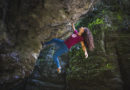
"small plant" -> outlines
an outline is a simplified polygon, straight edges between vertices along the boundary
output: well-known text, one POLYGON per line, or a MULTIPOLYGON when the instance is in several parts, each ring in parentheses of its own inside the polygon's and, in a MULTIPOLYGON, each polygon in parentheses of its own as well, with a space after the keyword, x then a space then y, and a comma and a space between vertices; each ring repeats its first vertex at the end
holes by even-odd
POLYGON ((93 28, 95 25, 104 24, 103 19, 97 18, 96 20, 91 23, 88 24, 88 28, 93 29, 93 28))

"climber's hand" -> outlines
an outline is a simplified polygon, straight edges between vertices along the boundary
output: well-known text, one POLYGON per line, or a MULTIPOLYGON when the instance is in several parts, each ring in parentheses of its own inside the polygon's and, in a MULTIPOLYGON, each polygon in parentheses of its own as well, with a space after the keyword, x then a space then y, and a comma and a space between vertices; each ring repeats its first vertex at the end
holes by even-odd
POLYGON ((89 53, 85 52, 85 58, 88 58, 88 54, 89 53))

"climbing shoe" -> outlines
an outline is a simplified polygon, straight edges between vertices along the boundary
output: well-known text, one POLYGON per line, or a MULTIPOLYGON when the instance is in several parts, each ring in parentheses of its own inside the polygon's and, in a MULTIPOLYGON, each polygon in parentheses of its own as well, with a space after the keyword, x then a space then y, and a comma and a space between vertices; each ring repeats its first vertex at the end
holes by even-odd
POLYGON ((61 67, 59 67, 58 69, 57 67, 57 71, 60 75, 61 71, 61 67))

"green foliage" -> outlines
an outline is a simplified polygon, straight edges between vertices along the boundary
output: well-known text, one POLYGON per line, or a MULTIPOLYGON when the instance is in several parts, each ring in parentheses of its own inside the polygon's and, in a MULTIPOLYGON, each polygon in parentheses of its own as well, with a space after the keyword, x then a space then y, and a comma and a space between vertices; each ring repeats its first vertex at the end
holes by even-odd
POLYGON ((75 24, 76 28, 80 28, 81 26, 86 27, 88 27, 94 36, 95 35, 96 35, 98 31, 97 29, 102 28, 100 27, 105 28, 101 26, 104 26, 105 22, 104 21, 104 17, 103 17, 106 12, 105 9, 100 12, 94 12, 94 14, 98 14, 96 16, 90 13, 90 15, 89 15, 84 18, 80 20, 75 24), (91 17, 90 18, 90 16, 91 16, 91 17))
POLYGON ((117 17, 117 18, 120 22, 121 21, 124 19, 122 17, 118 12, 117 17))
MULTIPOLYGON (((102 53, 98 54, 99 51, 101 51, 101 41, 104 41, 102 40, 101 40, 103 36, 102 32, 112 31, 116 31, 117 30, 123 26, 122 22, 124 18, 124 17, 121 11, 117 11, 113 12, 108 9, 103 8, 102 10, 94 11, 93 12, 88 14, 85 18, 80 20, 75 24, 76 28, 78 28, 82 26, 84 27, 88 27, 91 31, 94 37, 96 48, 95 52, 98 52, 96 53, 90 54, 89 50, 88 52, 88 56, 89 55, 87 59, 85 58, 84 53, 80 45, 79 44, 72 48, 73 49, 69 52, 70 62, 70 66, 68 70, 69 74, 67 75, 67 79, 71 79, 86 80, 90 80, 96 78, 102 77, 104 74, 105 73, 111 72, 115 71, 116 67, 116 66, 113 62, 109 61, 109 59, 105 54, 104 56, 105 52, 100 52, 102 53)), ((108 77, 112 75, 110 73, 108 77)), ((106 76, 107 78, 107 75, 106 76)))
MULTIPOLYGON (((115 69, 114 65, 113 65, 109 62, 108 61, 106 57, 101 55, 92 54, 91 55, 89 51, 88 50, 88 55, 89 55, 87 59, 86 59, 83 51, 80 45, 79 44, 72 48, 73 49, 69 52, 70 62, 70 66, 68 70, 69 74, 68 73, 67 79, 74 79, 83 80, 87 80, 100 77, 103 72, 105 72, 110 71, 115 69)), ((81 26, 88 27, 91 31, 95 38, 99 38, 97 37, 101 35, 102 30, 107 30, 108 28, 107 24, 104 19, 105 19, 104 14, 108 15, 107 14, 107 13, 104 8, 104 10, 101 11, 97 13, 94 14, 96 15, 91 18, 88 18, 91 16, 88 16, 85 18, 81 20, 76 23, 76 28, 81 27, 81 26)), ((97 40, 96 45, 97 45, 101 46, 98 44, 100 44, 100 40, 97 40)), ((100 48, 95 49, 98 51, 101 51, 100 48)), ((99 46, 95 46, 97 47, 99 46)))
POLYGON ((88 28, 92 29, 95 25, 104 24, 103 20, 99 18, 96 19, 96 20, 91 23, 88 24, 88 28))
MULTIPOLYGON (((116 77, 120 75, 117 69, 118 68, 116 60, 117 58, 115 54, 115 46, 114 46, 116 42, 113 41, 117 38, 113 37, 113 32, 114 34, 116 30, 120 30, 126 28, 127 25, 124 22, 128 20, 125 18, 129 16, 125 16, 121 11, 114 11, 114 7, 107 7, 107 9, 105 8, 103 8, 100 10, 95 11, 88 13, 86 17, 76 23, 76 28, 78 28, 82 26, 84 27, 88 27, 91 31, 94 37, 94 41, 96 49, 94 52, 95 53, 88 52, 88 57, 89 58, 85 59, 84 53, 80 45, 75 46, 69 53, 70 60, 67 77, 67 80, 72 81, 77 81, 86 82, 88 87, 90 83, 92 87, 93 86, 100 86, 96 84, 99 84, 103 85, 104 82, 106 85, 111 84, 113 78, 117 78, 119 77, 116 77), (80 47, 80 49, 76 49, 79 47, 80 47), (112 8, 111 10, 109 9, 112 8), (104 50, 101 49, 103 48, 104 50), (124 26, 125 24, 125 28, 124 26), (112 38, 111 36, 112 34, 112 38), (114 42, 114 45, 113 43, 114 42)), ((121 51, 125 50, 125 48, 126 47, 121 48, 121 46, 117 45, 119 46, 121 51)), ((106 88, 105 86, 105 89, 101 89, 101 90, 105 90, 106 88)), ((128 49, 128 48, 126 49, 127 51, 128 49)), ((125 37, 127 36, 122 36, 125 37)), ((125 40, 120 40, 123 41, 125 40)), ((126 43, 125 45, 127 45, 126 43)))
POLYGON ((88 80, 92 78, 96 78, 100 77, 101 73, 105 72, 109 70, 111 71, 112 70, 116 68, 112 65, 112 64, 108 62, 107 58, 104 56, 92 54, 88 51, 89 57, 86 59, 83 51, 79 43, 78 45, 74 46, 69 53, 70 61, 69 63, 70 65, 68 69, 68 70, 69 75, 68 73, 67 78, 68 80, 72 79, 83 80, 88 80))
POLYGON ((104 23, 103 19, 98 18, 92 22, 88 24, 88 28, 91 30, 93 35, 97 34, 98 30, 97 30, 99 26, 100 28, 100 25, 104 24, 104 23))
POLYGON ((84 53, 81 47, 80 49, 75 48, 79 46, 78 44, 76 47, 72 49, 69 53, 69 57, 71 57, 70 60, 70 65, 68 70, 69 74, 67 76, 68 81, 70 79, 84 80, 88 80, 92 78, 99 77, 102 72, 106 72, 108 70, 113 70, 115 68, 112 64, 108 62, 106 57, 99 55, 90 55, 90 54, 89 52, 89 57, 86 59, 84 55, 84 53))

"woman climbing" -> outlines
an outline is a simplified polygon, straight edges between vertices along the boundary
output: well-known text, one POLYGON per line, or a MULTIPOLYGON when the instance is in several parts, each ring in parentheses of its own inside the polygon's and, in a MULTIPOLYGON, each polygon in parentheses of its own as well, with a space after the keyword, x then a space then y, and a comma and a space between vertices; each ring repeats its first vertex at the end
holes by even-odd
POLYGON ((44 43, 42 42, 43 47, 47 45, 52 43, 56 43, 57 47, 58 45, 59 47, 55 52, 53 56, 53 59, 57 66, 57 72, 60 73, 61 73, 61 67, 59 61, 58 56, 60 56, 64 53, 68 52, 71 47, 80 42, 83 50, 85 54, 85 57, 88 58, 87 48, 91 51, 93 51, 94 47, 93 37, 92 34, 89 29, 85 27, 81 27, 79 28, 79 32, 76 30, 74 24, 72 24, 72 27, 74 32, 70 37, 65 40, 63 40, 55 38, 49 41, 44 43))

